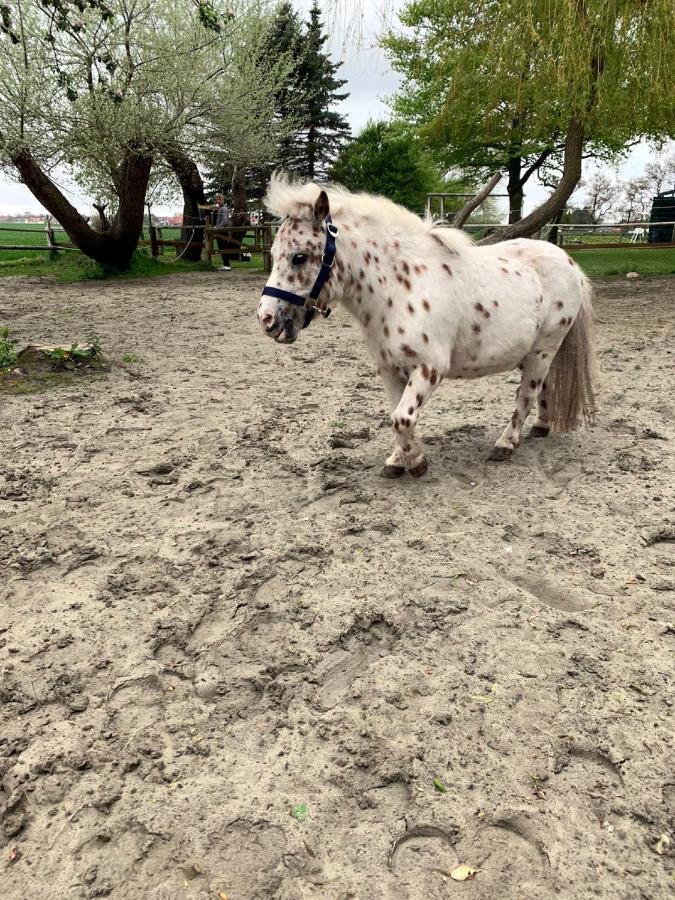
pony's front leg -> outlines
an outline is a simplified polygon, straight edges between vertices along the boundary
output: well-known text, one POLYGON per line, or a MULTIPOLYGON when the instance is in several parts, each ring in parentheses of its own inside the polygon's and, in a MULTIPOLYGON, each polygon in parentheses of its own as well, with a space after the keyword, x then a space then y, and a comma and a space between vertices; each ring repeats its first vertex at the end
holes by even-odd
POLYGON ((428 466, 421 443, 414 436, 415 428, 422 407, 440 382, 440 378, 436 370, 423 364, 413 371, 400 399, 392 414, 395 445, 394 451, 387 460, 382 474, 388 477, 398 477, 407 469, 415 478, 425 474, 428 466))

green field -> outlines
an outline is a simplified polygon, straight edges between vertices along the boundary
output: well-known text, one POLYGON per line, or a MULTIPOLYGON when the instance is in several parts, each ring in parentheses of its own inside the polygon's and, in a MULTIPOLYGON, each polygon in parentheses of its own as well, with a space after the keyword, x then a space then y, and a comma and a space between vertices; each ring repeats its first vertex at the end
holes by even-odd
POLYGON ((636 272, 641 275, 663 276, 675 274, 675 248, 653 249, 641 249, 633 247, 617 248, 575 251, 569 247, 565 249, 589 277, 608 277, 620 275, 624 275, 629 272, 636 272))
MULTIPOLYGON (((46 248, 47 240, 45 232, 42 226, 32 224, 0 223, 0 263, 19 259, 49 260, 49 254, 46 248), (3 250, 2 247, 7 245, 28 245, 46 249, 38 251, 23 250, 21 251, 3 250), (17 231, 6 231, 5 228, 18 229, 17 231)), ((67 237, 64 232, 55 229, 55 237, 58 242, 67 242, 67 237)))

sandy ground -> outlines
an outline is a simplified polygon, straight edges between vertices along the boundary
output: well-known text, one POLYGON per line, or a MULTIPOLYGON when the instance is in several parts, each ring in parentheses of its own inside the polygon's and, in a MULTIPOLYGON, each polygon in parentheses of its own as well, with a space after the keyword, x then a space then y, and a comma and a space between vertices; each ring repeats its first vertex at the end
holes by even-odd
POLYGON ((511 462, 487 463, 486 455, 513 410, 514 377, 445 384, 421 419, 431 465, 426 479, 389 482, 377 476, 391 443, 383 392, 356 330, 343 311, 313 325, 291 349, 260 337, 253 317, 262 278, 235 273, 59 287, 38 281, 0 281, 0 318, 24 341, 59 342, 98 334, 114 368, 108 377, 35 395, 0 398, 0 893, 3 898, 357 898, 513 900, 671 897, 675 884, 675 587, 674 499, 675 281, 605 282, 597 298, 603 382, 599 423, 589 431, 525 443, 511 462), (472 882, 458 883, 447 876, 460 863, 480 869, 472 882), (143 362, 119 364, 131 352, 143 362))

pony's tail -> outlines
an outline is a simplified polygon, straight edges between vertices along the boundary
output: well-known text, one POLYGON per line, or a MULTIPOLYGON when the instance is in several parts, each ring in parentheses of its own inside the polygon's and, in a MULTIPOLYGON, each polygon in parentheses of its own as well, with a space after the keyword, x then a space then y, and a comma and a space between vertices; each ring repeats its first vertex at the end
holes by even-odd
POLYGON ((598 377, 598 366, 594 340, 594 327, 592 301, 592 286, 584 276, 582 288, 582 305, 571 328, 565 337, 553 360, 547 379, 549 422, 551 429, 560 432, 572 431, 581 424, 593 424, 597 405, 595 389, 598 377))

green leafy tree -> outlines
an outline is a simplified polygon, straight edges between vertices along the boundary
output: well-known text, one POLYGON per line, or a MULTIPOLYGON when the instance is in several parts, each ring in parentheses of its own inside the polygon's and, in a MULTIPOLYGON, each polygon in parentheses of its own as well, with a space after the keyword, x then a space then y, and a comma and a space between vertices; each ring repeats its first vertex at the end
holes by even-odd
POLYGON ((482 176, 499 169, 508 173, 512 226, 501 235, 511 237, 534 232, 560 212, 580 179, 582 155, 591 153, 608 159, 620 152, 629 141, 644 137, 661 140, 675 130, 675 53, 672 35, 675 29, 675 7, 670 0, 573 0, 567 4, 550 0, 523 0, 519 4, 484 0, 410 0, 400 15, 407 32, 388 35, 384 41, 394 67, 404 75, 404 84, 395 101, 396 112, 415 126, 448 166, 456 165, 482 176), (541 166, 562 152, 564 156, 562 176, 550 199, 520 223, 524 185, 541 166))
POLYGON ((380 194, 417 212, 423 211, 427 193, 443 190, 441 177, 435 164, 419 142, 395 126, 381 121, 368 123, 358 136, 341 150, 331 172, 331 178, 352 190, 380 194))

